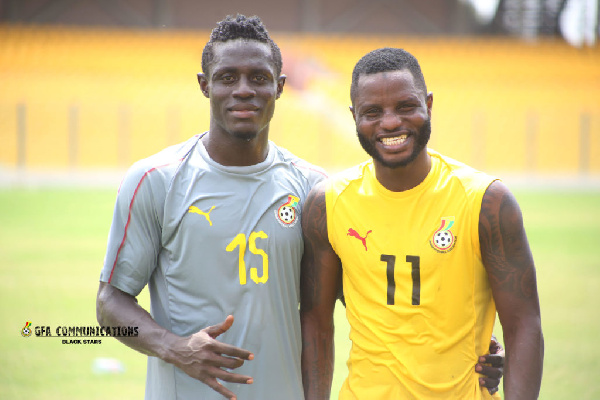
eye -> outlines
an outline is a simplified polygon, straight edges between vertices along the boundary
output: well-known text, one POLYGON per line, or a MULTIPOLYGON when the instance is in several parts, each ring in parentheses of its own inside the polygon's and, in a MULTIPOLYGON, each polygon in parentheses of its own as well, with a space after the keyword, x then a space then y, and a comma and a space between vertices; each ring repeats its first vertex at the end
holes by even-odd
POLYGON ((267 82, 268 80, 267 76, 263 75, 255 75, 254 78, 255 81, 261 83, 267 82))
POLYGON ((414 111, 414 110, 419 106, 413 103, 404 103, 406 104, 401 104, 398 108, 398 112, 406 113, 414 111))
POLYGON ((363 116, 369 119, 373 119, 379 117, 380 113, 381 115, 381 110, 377 108, 369 108, 362 113, 363 116))
POLYGON ((235 81, 235 76, 231 74, 224 74, 220 76, 219 79, 220 80, 226 83, 230 83, 235 81))

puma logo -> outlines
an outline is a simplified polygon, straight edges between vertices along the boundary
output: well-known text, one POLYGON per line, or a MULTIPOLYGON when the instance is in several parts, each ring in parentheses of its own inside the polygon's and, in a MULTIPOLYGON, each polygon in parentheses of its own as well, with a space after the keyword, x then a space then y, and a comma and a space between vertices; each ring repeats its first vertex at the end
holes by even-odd
POLYGON ((210 227, 211 226, 213 225, 210 218, 210 213, 215 207, 216 206, 212 206, 208 212, 204 212, 197 207, 195 206, 190 206, 188 210, 189 213, 195 213, 204 216, 209 223, 210 227))
POLYGON ((366 241, 368 234, 372 232, 372 230, 367 231, 364 237, 362 237, 358 234, 359 233, 352 228, 349 228, 348 231, 347 235, 350 236, 354 237, 360 240, 362 243, 365 249, 366 252, 367 250, 367 246, 366 241))

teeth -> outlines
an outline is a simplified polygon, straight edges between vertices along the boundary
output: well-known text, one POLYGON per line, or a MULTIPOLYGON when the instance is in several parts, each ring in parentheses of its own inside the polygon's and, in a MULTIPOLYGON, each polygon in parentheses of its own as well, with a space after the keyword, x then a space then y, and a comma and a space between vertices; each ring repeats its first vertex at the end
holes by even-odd
POLYGON ((382 138, 381 141, 384 145, 388 146, 389 145, 397 145, 401 144, 406 140, 408 135, 404 134, 399 136, 382 138))

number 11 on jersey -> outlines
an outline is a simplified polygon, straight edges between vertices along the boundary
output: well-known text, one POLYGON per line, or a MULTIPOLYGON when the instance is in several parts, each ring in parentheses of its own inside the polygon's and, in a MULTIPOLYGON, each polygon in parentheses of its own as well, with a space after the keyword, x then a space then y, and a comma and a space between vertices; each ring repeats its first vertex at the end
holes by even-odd
MULTIPOLYGON (((395 305, 395 293, 396 289, 394 272, 395 273, 396 256, 392 255, 382 254, 380 260, 386 263, 387 287, 387 305, 395 305)), ((420 257, 416 256, 406 255, 406 262, 411 264, 411 273, 413 286, 412 293, 412 305, 420 305, 420 257)))

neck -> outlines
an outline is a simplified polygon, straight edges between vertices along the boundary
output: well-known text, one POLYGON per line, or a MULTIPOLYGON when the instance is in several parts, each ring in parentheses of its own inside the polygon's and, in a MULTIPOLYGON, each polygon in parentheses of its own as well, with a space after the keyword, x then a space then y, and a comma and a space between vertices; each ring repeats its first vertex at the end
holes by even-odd
POLYGON ((431 159, 425 147, 414 161, 407 165, 402 167, 390 168, 385 166, 374 160, 375 174, 378 181, 387 189, 394 192, 400 192, 412 189, 424 181, 428 174, 431 168, 431 159))
POLYGON ((228 134, 224 135, 219 135, 212 131, 203 137, 202 141, 208 153, 213 160, 222 165, 229 166, 248 166, 257 164, 264 161, 268 154, 268 137, 267 130, 265 130, 254 137, 250 139, 239 138, 228 134))

